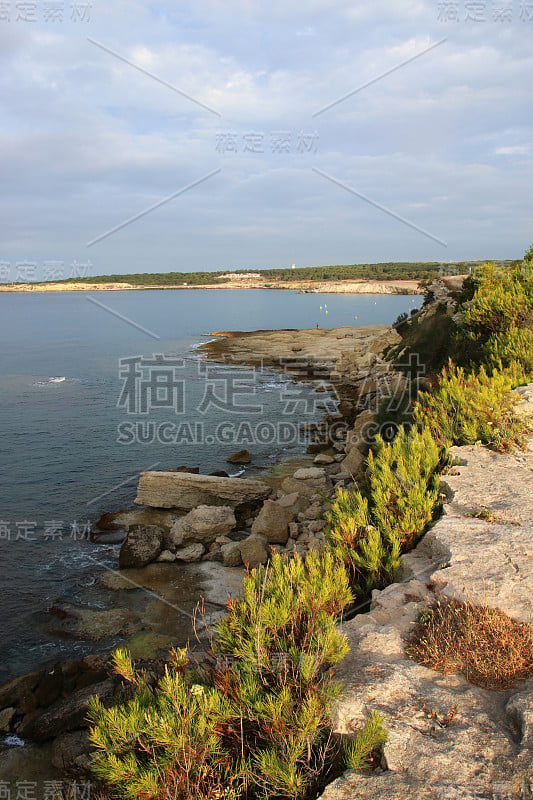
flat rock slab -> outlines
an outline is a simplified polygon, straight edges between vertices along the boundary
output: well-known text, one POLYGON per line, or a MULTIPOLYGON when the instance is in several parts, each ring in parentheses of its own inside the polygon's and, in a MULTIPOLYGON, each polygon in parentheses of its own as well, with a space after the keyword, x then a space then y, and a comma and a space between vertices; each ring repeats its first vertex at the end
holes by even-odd
POLYGON ((381 592, 374 592, 372 612, 357 617, 343 626, 351 650, 336 672, 346 690, 334 710, 335 731, 345 734, 354 733, 363 726, 371 711, 376 710, 384 716, 389 739, 384 747, 382 773, 364 776, 349 772, 328 787, 321 800, 434 800, 456 800, 500 797, 510 800, 531 796, 520 792, 533 775, 533 756, 530 731, 533 720, 533 679, 505 692, 492 692, 470 685, 462 675, 441 675, 416 663, 404 655, 405 639, 429 595, 426 584, 416 579, 403 584, 396 584, 381 592), (449 726, 441 724, 455 706, 457 713, 449 726))
POLYGON ((188 512, 199 505, 218 506, 229 506, 234 509, 250 504, 258 503, 266 499, 271 493, 271 488, 262 482, 248 479, 218 477, 185 473, 148 471, 141 474, 135 503, 156 508, 173 508, 188 512))
POLYGON ((419 547, 420 551, 447 567, 433 571, 431 583, 437 593, 460 600, 466 599, 498 608, 522 622, 530 622, 533 610, 533 452, 530 446, 526 451, 513 454, 499 454, 482 447, 461 447, 452 449, 452 455, 459 464, 452 469, 452 474, 445 476, 441 484, 452 500, 444 506, 444 515, 428 533, 419 547), (482 511, 482 505, 495 517, 496 523, 471 516, 482 511))
POLYGON ((98 641, 112 636, 133 634, 139 627, 139 615, 131 610, 122 608, 104 609, 96 609, 80 607, 66 602, 57 602, 52 606, 51 613, 54 619, 50 624, 51 629, 65 636, 87 640, 98 641))
POLYGON ((293 361, 321 362, 331 368, 346 352, 353 353, 357 351, 366 352, 372 345, 378 352, 388 345, 399 341, 400 337, 391 327, 382 325, 356 327, 350 326, 328 329, 275 330, 244 332, 235 331, 212 334, 216 338, 200 346, 199 350, 211 360, 227 362, 254 364, 259 363, 271 366, 282 365, 287 372, 298 374, 305 368, 303 363, 298 367, 293 361))

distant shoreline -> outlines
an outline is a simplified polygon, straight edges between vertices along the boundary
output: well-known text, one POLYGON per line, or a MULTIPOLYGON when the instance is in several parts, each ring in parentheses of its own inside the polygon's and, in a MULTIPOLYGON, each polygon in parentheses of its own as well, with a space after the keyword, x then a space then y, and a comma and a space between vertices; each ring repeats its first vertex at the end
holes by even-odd
POLYGON ((305 293, 358 294, 376 294, 417 295, 422 293, 419 280, 407 279, 405 280, 369 280, 293 281, 237 280, 222 284, 188 285, 134 285, 126 283, 98 283, 92 284, 79 282, 65 283, 30 283, 10 285, 0 285, 0 293, 39 293, 62 292, 126 291, 209 290, 261 289, 268 290, 286 290, 305 293))

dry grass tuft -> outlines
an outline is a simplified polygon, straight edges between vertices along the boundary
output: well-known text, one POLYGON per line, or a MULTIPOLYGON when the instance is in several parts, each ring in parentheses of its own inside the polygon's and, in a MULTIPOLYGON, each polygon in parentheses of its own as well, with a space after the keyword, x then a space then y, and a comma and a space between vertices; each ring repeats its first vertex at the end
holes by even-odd
POLYGON ((489 689, 502 690, 509 688, 533 675, 533 626, 528 623, 520 623, 499 610, 454 600, 436 601, 423 612, 406 648, 407 655, 425 666, 444 674, 462 672, 470 683, 489 689))

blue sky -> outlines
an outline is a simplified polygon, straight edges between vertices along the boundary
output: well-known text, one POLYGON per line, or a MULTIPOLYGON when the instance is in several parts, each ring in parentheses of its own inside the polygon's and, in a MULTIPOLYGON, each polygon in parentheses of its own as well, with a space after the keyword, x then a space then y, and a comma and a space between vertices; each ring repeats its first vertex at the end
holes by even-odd
POLYGON ((35 279, 90 274, 372 262, 521 257, 533 240, 532 198, 533 114, 533 1, 444 2, 425 0, 327 0, 252 2, 245 0, 203 0, 199 3, 93 2, 0 2, 0 145, 1 207, 0 280, 20 278, 24 269, 35 279))

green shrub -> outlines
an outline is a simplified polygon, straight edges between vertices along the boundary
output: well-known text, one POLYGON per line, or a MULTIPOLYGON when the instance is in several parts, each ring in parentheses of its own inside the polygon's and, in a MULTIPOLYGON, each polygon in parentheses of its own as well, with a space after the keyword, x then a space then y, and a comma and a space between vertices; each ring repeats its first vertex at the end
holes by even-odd
POLYGON ((347 765, 350 769, 357 770, 361 770, 368 766, 368 754, 379 745, 385 743, 388 739, 387 733, 384 727, 384 718, 376 711, 372 712, 365 728, 358 733, 353 743, 349 746, 347 756, 347 765))
POLYGON ((516 374, 516 382, 525 382, 533 378, 533 329, 512 325, 505 331, 496 336, 491 337, 484 347, 484 358, 487 364, 493 368, 498 369, 505 368, 514 370, 516 374))
POLYGON ((346 639, 338 629, 335 621, 352 598, 346 573, 329 552, 322 555, 311 552, 304 563, 298 556, 290 561, 275 553, 270 565, 254 570, 245 578, 243 596, 228 601, 228 614, 217 626, 209 679, 189 670, 185 651, 178 652, 156 688, 150 690, 144 675, 136 672, 128 656, 120 651, 115 655, 116 669, 132 687, 133 697, 107 710, 95 698, 90 705, 91 741, 100 753, 93 769, 117 798, 151 800, 211 800, 257 798, 288 800, 313 796, 331 770, 344 768, 348 756, 364 764, 384 738, 382 720, 372 716, 357 740, 346 748, 331 735, 330 706, 341 690, 330 670, 349 651, 346 639))
POLYGON ((524 288, 520 282, 516 281, 503 280, 493 285, 482 283, 476 292, 469 308, 464 311, 463 324, 476 337, 488 338, 491 334, 504 332, 510 325, 519 326, 523 325, 529 317, 530 311, 530 301, 524 288))
POLYGON ((369 452, 368 463, 370 493, 373 507, 372 514, 376 525, 387 541, 399 542, 400 551, 404 552, 415 546, 420 536, 432 518, 438 496, 439 480, 438 475, 445 456, 426 429, 421 432, 414 428, 407 430, 402 428, 390 445, 377 438, 375 453, 369 452))
POLYGON ((242 752, 253 752, 249 781, 261 797, 303 797, 318 779, 332 753, 328 753, 330 703, 339 695, 339 687, 332 679, 329 669, 348 653, 347 641, 337 628, 335 619, 352 600, 346 573, 335 561, 331 553, 321 555, 311 551, 305 562, 298 557, 288 561, 275 553, 270 565, 253 571, 245 580, 243 597, 228 601, 229 615, 217 625, 216 652, 237 659, 237 664, 217 674, 217 682, 239 707, 239 724, 234 730, 242 752))
POLYGON ((127 654, 118 650, 115 656, 116 669, 130 684, 135 693, 132 698, 108 709, 104 708, 97 697, 92 699, 89 708, 89 718, 93 726, 90 733, 90 740, 100 754, 93 766, 94 774, 110 786, 115 796, 128 799, 169 797, 211 800, 225 797, 229 800, 242 796, 245 770, 224 751, 219 728, 236 713, 231 702, 216 689, 193 683, 185 673, 186 659, 182 657, 181 663, 167 669, 155 693, 149 689, 144 674, 136 672, 127 654))
POLYGON ((374 452, 369 452, 366 484, 363 491, 357 490, 349 491, 340 489, 327 516, 327 539, 334 555, 347 568, 352 586, 358 595, 368 596, 373 588, 382 588, 390 583, 400 565, 401 553, 414 546, 432 518, 438 498, 438 472, 443 460, 443 452, 432 439, 429 430, 420 432, 415 428, 408 430, 402 427, 390 445, 377 436, 374 452))
POLYGON ((415 409, 415 417, 429 431, 436 442, 442 445, 452 444, 467 445, 482 443, 502 451, 510 451, 516 446, 523 447, 529 427, 525 418, 516 414, 515 408, 520 398, 511 390, 515 381, 514 372, 494 370, 490 376, 482 365, 477 372, 466 374, 464 369, 456 367, 450 362, 449 367, 443 369, 435 388, 430 391, 421 392, 415 409))

